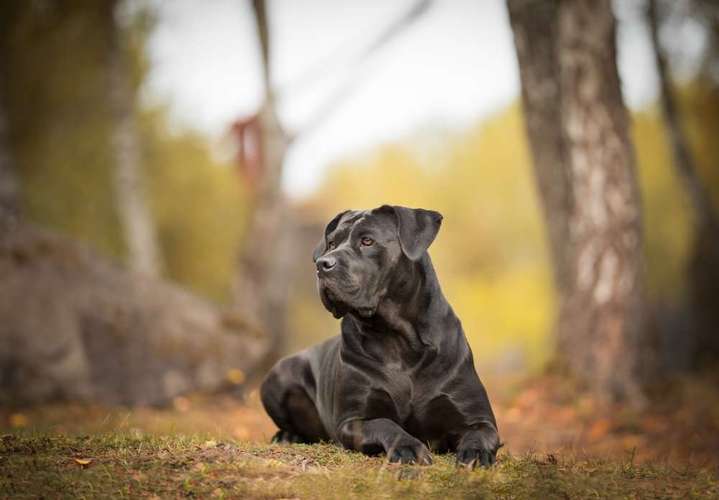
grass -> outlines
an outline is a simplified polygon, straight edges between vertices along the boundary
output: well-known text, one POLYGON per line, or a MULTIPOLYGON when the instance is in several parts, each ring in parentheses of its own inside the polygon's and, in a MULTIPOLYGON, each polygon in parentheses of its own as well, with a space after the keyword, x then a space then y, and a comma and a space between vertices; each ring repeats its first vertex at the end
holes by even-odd
POLYGON ((207 435, 154 435, 131 431, 75 436, 21 430, 2 436, 0 443, 0 498, 134 498, 138 497, 261 498, 381 499, 408 498, 545 498, 719 498, 719 473, 716 468, 651 463, 635 464, 630 457, 623 461, 534 454, 515 456, 501 454, 497 466, 489 470, 469 470, 456 467, 452 456, 436 456, 433 466, 389 465, 380 457, 367 457, 330 445, 272 445, 233 440, 215 441, 207 435))

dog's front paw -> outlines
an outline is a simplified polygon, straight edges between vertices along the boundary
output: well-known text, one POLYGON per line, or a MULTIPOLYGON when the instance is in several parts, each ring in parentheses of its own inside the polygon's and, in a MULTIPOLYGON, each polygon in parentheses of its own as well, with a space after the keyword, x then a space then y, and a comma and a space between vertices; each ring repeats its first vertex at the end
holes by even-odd
POLYGON ((473 468, 479 465, 486 467, 493 465, 496 461, 497 450, 503 445, 500 442, 498 434, 493 426, 484 426, 478 429, 472 430, 466 433, 461 440, 457 449, 457 464, 473 468))
POLYGON ((467 448, 460 448, 457 452, 457 463, 466 467, 473 468, 479 465, 486 467, 493 465, 496 461, 496 450, 491 450, 481 447, 469 447, 467 448))
POLYGON ((400 439, 388 452, 388 458, 390 463, 394 463, 411 464, 415 463, 421 465, 430 465, 432 462, 432 457, 430 451, 423 443, 416 439, 400 439))
POLYGON ((279 430, 273 437, 271 440, 271 443, 278 443, 282 444, 293 443, 304 443, 305 439, 301 436, 285 430, 279 430))

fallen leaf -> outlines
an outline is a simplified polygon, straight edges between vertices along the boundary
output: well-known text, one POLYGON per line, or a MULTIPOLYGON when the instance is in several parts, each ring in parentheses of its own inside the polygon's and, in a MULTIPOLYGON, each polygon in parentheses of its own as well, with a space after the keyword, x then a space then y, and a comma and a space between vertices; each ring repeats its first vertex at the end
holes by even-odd
POLYGON ((227 371, 226 376, 227 380, 233 384, 237 385, 241 384, 245 381, 246 377, 244 373, 241 369, 234 368, 227 371))
POLYGON ((182 396, 178 396, 173 399, 173 404, 174 408, 180 412, 185 412, 189 411, 191 407, 191 403, 189 399, 182 396))
POLYGON ((82 466, 86 466, 92 463, 92 459, 90 458, 74 458, 74 461, 78 464, 82 466))
POLYGON ((13 428, 22 428, 27 426, 29 421, 25 415, 21 413, 14 413, 10 415, 9 420, 10 426, 13 428))
POLYGON ((605 418, 603 418, 594 422, 591 426, 589 430, 588 435, 589 440, 594 441, 598 440, 606 436, 610 432, 612 424, 610 420, 605 418))

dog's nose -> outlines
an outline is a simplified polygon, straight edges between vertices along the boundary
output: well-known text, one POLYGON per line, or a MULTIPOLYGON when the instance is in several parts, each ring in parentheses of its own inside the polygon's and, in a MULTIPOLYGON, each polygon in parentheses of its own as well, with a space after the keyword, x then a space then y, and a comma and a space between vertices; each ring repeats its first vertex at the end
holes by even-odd
POLYGON ((337 263, 336 258, 329 256, 325 256, 320 258, 316 262, 316 266, 318 271, 322 272, 326 272, 330 271, 335 267, 337 263))

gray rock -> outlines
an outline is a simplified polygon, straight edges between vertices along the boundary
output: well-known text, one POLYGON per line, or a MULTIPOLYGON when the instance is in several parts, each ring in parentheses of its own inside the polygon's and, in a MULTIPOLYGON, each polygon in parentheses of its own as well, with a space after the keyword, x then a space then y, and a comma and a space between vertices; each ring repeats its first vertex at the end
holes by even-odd
POLYGON ((266 351, 261 338, 213 304, 169 283, 131 273, 86 247, 59 235, 22 223, 0 235, 0 404, 27 404, 61 399, 86 400, 112 404, 143 405, 165 404, 178 395, 193 391, 214 391, 230 386, 227 373, 247 372, 266 351))

